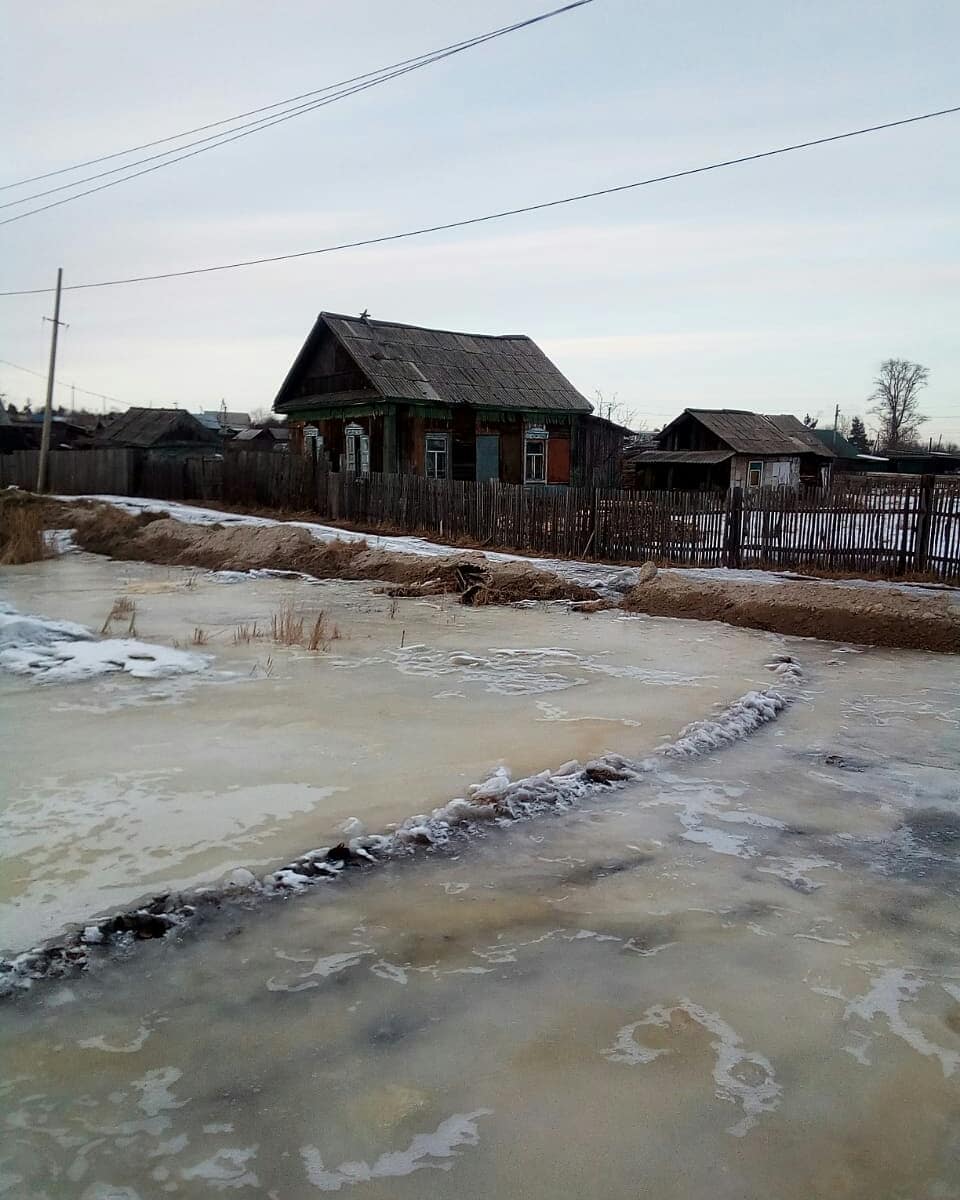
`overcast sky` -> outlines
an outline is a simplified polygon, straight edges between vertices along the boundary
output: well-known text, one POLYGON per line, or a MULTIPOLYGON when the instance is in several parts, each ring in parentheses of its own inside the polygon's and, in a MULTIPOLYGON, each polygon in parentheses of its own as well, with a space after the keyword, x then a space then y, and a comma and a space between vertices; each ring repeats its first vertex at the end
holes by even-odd
MULTIPOLYGON (((877 366, 884 357, 908 357, 931 368, 924 433, 960 441, 960 119, 957 115, 767 161, 409 242, 194 278, 65 294, 59 379, 136 404, 247 410, 268 407, 317 312, 324 309, 468 331, 531 334, 585 395, 619 396, 636 419, 654 428, 689 405, 822 415, 863 413, 877 366)), ((0 289, 50 285, 60 264, 68 283, 182 268, 322 246, 612 185, 959 103, 960 6, 952 0, 729 0, 596 0, 586 7, 146 177, 0 228, 0 289)), ((3 0, 3 182, 23 178, 303 92, 548 9, 550 0, 489 0, 482 5, 436 0, 274 0, 91 0, 49 0, 32 5, 3 0)), ((0 358, 44 371, 51 296, 0 298, 0 358)), ((0 364, 0 388, 15 402, 43 400, 43 381, 0 364)))

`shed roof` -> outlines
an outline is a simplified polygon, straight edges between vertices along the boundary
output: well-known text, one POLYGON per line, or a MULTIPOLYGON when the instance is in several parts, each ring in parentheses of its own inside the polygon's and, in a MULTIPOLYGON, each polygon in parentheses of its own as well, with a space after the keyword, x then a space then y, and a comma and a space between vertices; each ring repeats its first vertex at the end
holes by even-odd
POLYGON ((241 430, 233 441, 240 442, 257 440, 261 435, 266 434, 275 441, 289 441, 290 430, 285 426, 254 426, 241 430))
POLYGON ((624 454, 625 460, 641 466, 648 463, 691 464, 701 464, 706 465, 717 464, 731 459, 734 455, 733 450, 705 451, 677 451, 651 450, 640 447, 624 454))
POLYGON ((324 329, 330 330, 382 398, 424 403, 472 406, 482 408, 592 413, 592 404, 576 390, 538 346, 527 335, 493 335, 465 333, 322 312, 277 397, 276 408, 293 402, 286 391, 304 366, 324 329))
POLYGON ((833 452, 818 439, 814 433, 795 417, 789 414, 770 416, 742 410, 722 409, 687 409, 664 429, 663 434, 684 417, 692 417, 738 454, 779 455, 815 454, 825 458, 834 458, 833 452))
POLYGON ((178 439, 213 442, 219 440, 218 436, 206 427, 194 416, 186 410, 139 407, 132 407, 112 419, 97 436, 97 442, 107 442, 146 449, 165 438, 174 441, 178 439))

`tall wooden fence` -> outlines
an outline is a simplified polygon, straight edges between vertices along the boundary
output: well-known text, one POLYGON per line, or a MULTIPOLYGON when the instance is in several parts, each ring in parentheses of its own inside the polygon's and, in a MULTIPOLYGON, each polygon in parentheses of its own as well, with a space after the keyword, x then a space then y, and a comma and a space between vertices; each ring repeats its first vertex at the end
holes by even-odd
MULTIPOLYGON (((638 562, 647 560, 693 566, 768 567, 893 575, 920 574, 960 583, 960 479, 926 477, 885 479, 839 478, 830 489, 802 491, 769 489, 747 492, 645 492, 568 488, 527 488, 492 482, 431 481, 417 476, 357 476, 327 471, 308 457, 256 452, 232 452, 223 457, 163 458, 126 450, 56 451, 50 455, 50 490, 63 494, 108 494, 286 510, 372 530, 411 533, 542 555, 638 562)), ((35 486, 37 452, 0 456, 0 485, 35 486)))

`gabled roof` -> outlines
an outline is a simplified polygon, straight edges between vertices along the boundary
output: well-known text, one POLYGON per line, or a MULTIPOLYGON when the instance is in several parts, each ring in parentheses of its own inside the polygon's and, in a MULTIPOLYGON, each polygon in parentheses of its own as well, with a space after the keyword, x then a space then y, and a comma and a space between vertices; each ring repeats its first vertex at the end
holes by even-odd
POLYGON ((820 441, 813 432, 793 415, 768 416, 743 410, 688 408, 662 431, 661 436, 687 416, 697 421, 738 454, 779 455, 816 454, 825 458, 834 458, 833 452, 820 441))
MULTIPOLYGON (((322 312, 277 397, 274 407, 293 406, 295 398, 287 392, 307 364, 324 330, 329 329, 381 398, 412 402, 505 409, 591 413, 592 407, 534 342, 525 335, 500 335, 470 334, 322 312)), ((335 402, 335 394, 322 399, 335 402)))
POLYGON ((860 452, 857 447, 850 442, 839 432, 831 429, 814 429, 813 432, 816 438, 834 453, 837 458, 852 459, 859 457, 860 452))
POLYGON ((251 426, 251 416, 245 412, 225 412, 221 410, 205 410, 198 415, 197 419, 208 428, 219 429, 225 427, 245 428, 251 426))
POLYGON ((171 441, 183 440, 213 442, 219 442, 219 437, 205 426, 194 416, 185 410, 137 407, 133 407, 115 417, 98 434, 96 439, 99 444, 110 443, 138 448, 149 448, 164 439, 171 441))
POLYGON ((252 441, 265 434, 277 442, 289 440, 290 430, 285 426, 254 426, 241 430, 234 439, 235 442, 252 441))

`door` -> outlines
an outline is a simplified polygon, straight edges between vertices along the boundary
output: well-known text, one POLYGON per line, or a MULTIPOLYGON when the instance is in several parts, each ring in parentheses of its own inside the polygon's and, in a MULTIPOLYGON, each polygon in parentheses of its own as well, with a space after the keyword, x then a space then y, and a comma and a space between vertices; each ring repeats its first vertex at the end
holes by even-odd
POLYGON ((488 480, 499 481, 499 435, 493 434, 484 434, 476 436, 476 477, 478 481, 488 480))

